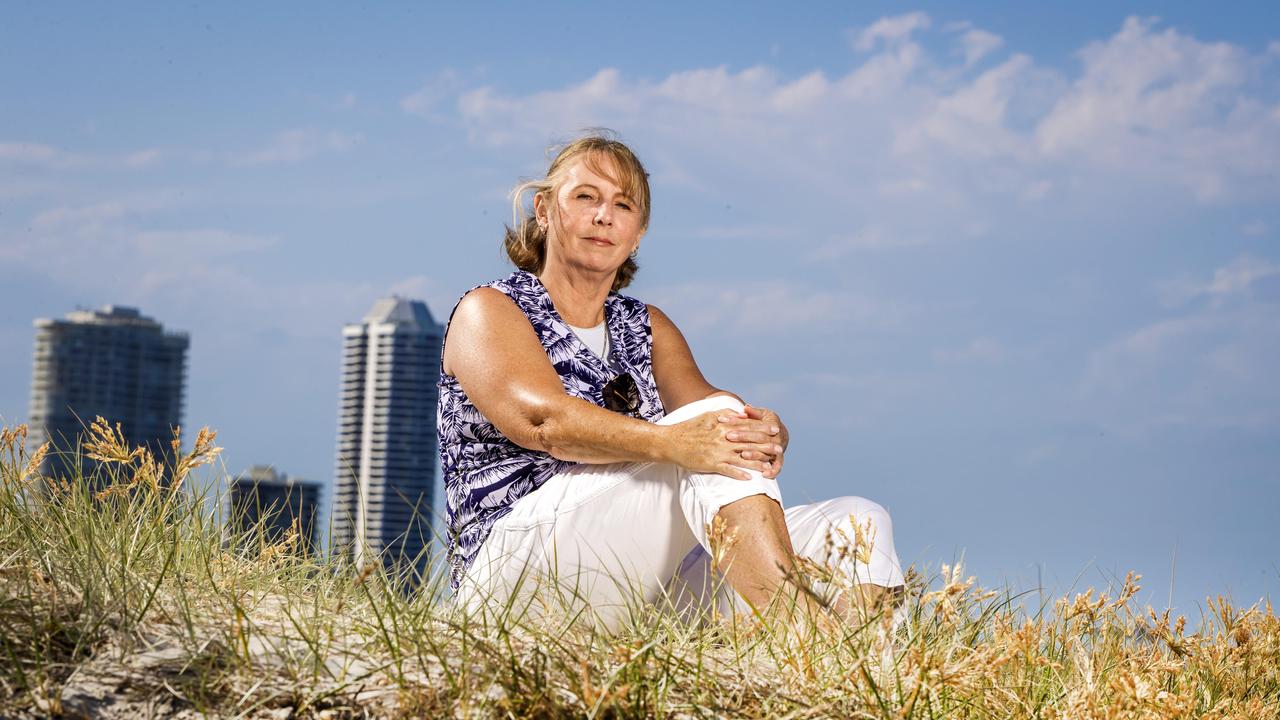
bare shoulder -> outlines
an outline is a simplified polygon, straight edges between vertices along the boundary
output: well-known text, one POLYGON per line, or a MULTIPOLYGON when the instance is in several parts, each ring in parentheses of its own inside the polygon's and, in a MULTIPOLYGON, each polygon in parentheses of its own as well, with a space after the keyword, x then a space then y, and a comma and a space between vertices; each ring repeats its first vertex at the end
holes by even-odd
POLYGON ((670 345, 672 340, 679 339, 683 345, 683 336, 681 332, 668 315, 655 305, 646 305, 650 319, 650 325, 652 332, 655 346, 665 346, 670 345))
POLYGON ((650 320, 650 325, 655 335, 661 330, 663 332, 678 331, 674 323, 667 314, 655 305, 647 304, 646 305, 650 320))
POLYGON ((454 316, 456 321, 461 316, 468 316, 481 315, 495 312, 500 313, 507 309, 519 312, 513 301, 505 294, 494 288, 486 286, 482 286, 473 289, 465 294, 459 302, 454 316))
POLYGON ((454 368, 458 361, 486 345, 491 346, 496 339, 517 337, 526 332, 533 337, 532 327, 524 314, 507 295, 492 287, 479 287, 468 292, 458 303, 449 325, 444 350, 444 370, 446 374, 455 375, 454 368))

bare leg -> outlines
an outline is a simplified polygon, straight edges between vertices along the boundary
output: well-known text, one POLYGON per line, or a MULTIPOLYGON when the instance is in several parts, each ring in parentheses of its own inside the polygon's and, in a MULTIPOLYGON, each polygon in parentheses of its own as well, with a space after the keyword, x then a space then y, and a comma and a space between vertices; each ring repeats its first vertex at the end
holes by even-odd
MULTIPOLYGON (((721 561, 721 569, 730 585, 753 608, 766 609, 779 592, 787 593, 782 597, 784 613, 791 621, 807 620, 821 622, 822 612, 817 602, 803 589, 796 586, 789 578, 795 576, 796 565, 795 554, 782 509, 776 501, 764 495, 753 495, 721 507, 719 517, 724 520, 727 533, 735 538, 721 561), (792 617, 792 609, 801 611, 801 617, 792 617)), ((890 613, 901 602, 902 588, 864 584, 856 586, 853 597, 839 597, 831 610, 848 622, 866 622, 882 613, 890 613)))
POLYGON ((786 601, 793 595, 797 597, 796 606, 812 614, 818 608, 808 595, 788 580, 788 576, 794 574, 796 564, 794 551, 786 525, 783 510, 776 501, 766 495, 754 495, 736 501, 722 507, 717 515, 725 521, 727 533, 735 539, 724 554, 720 567, 730 585, 752 607, 760 609, 767 608, 779 592, 785 592, 785 607, 792 608, 792 603, 786 601))

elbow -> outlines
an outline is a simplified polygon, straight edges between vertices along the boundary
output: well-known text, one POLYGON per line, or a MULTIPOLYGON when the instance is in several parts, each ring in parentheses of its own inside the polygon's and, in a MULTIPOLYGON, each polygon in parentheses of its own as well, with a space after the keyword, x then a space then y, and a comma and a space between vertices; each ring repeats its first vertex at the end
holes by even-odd
POLYGON ((551 439, 551 434, 549 424, 546 417, 531 420, 527 436, 528 442, 525 446, 531 449, 544 452, 555 456, 554 449, 554 444, 551 439))
POLYGON ((541 422, 532 423, 528 433, 529 443, 525 447, 538 451, 544 452, 557 459, 564 460, 573 460, 567 439, 561 430, 562 424, 552 420, 544 418, 541 422))
POLYGON ((560 420, 563 410, 559 403, 532 398, 522 404, 520 415, 522 420, 520 431, 509 436, 515 442, 523 447, 557 456, 555 451, 562 444, 561 431, 563 424, 560 420))

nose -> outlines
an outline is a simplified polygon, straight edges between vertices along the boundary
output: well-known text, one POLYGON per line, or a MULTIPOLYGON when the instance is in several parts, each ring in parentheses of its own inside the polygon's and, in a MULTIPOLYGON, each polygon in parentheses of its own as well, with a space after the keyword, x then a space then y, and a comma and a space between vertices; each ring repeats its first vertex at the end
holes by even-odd
POLYGON ((594 220, 595 224, 600 225, 608 226, 612 225, 612 208, 608 202, 601 202, 597 209, 594 220))

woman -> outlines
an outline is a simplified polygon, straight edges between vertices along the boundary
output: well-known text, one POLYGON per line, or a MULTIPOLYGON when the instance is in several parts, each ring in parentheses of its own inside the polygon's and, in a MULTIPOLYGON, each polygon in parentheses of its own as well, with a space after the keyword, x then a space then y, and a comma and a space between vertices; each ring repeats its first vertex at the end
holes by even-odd
POLYGON ((752 406, 705 381, 680 330, 659 308, 619 294, 637 271, 635 257, 649 223, 649 189, 645 169, 627 146, 606 136, 588 135, 562 148, 542 180, 526 182, 514 190, 515 227, 506 231, 505 248, 518 270, 508 277, 473 289, 461 298, 447 326, 440 383, 439 430, 450 533, 451 584, 464 607, 504 604, 522 583, 543 587, 547 578, 586 602, 606 624, 616 625, 634 602, 672 601, 681 607, 766 607, 779 591, 794 592, 796 554, 827 562, 832 533, 853 539, 855 522, 875 538, 869 562, 836 558, 859 583, 864 600, 876 600, 903 583, 887 512, 873 502, 850 496, 783 510, 777 482, 788 442, 787 428, 773 411, 752 406), (710 533, 719 526, 732 539, 712 560, 710 533), (732 589, 710 598, 707 581, 719 571, 732 589), (532 215, 524 209, 524 194, 532 192, 532 215))

